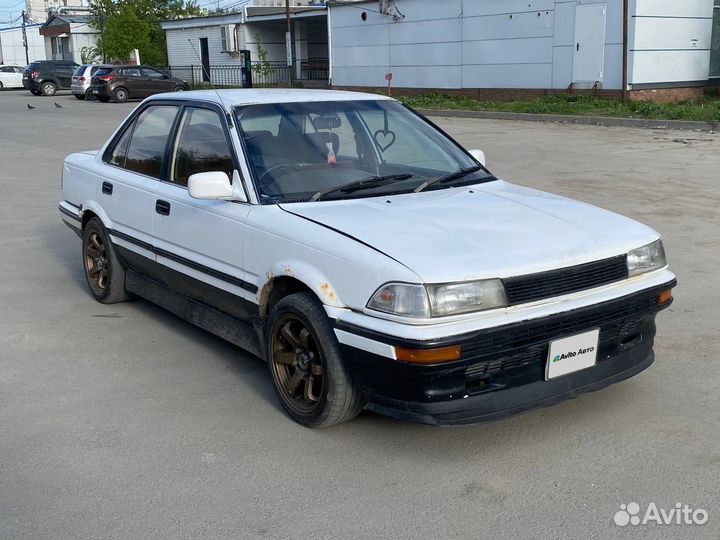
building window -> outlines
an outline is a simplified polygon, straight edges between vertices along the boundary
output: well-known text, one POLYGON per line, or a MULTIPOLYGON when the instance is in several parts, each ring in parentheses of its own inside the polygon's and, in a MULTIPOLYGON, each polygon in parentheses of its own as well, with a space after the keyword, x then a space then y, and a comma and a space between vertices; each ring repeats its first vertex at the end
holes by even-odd
POLYGON ((710 65, 710 77, 716 78, 720 78, 720 0, 715 0, 714 8, 713 26, 710 65))

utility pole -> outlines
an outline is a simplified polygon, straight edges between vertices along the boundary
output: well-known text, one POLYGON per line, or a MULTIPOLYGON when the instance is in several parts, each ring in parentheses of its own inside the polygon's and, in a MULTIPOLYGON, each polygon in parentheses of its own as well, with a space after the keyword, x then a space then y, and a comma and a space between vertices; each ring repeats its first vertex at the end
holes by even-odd
POLYGON ((294 87, 294 78, 295 80, 293 57, 293 53, 292 26, 290 12, 290 0, 285 0, 287 28, 286 36, 287 62, 289 69, 289 83, 291 88, 294 87))
POLYGON ((27 37, 26 30, 27 15, 25 9, 22 12, 22 32, 23 44, 25 51, 26 61, 26 65, 29 65, 29 57, 27 37))

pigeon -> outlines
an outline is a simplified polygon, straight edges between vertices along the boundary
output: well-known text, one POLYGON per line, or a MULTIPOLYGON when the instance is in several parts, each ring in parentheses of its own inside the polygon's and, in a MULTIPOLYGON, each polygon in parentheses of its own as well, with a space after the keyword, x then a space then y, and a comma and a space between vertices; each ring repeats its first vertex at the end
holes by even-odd
POLYGON ((54 104, 55 108, 59 108, 57 109, 64 108, 61 105, 56 102, 54 102, 54 104))
POLYGON ((31 104, 27 104, 27 109, 30 110, 35 109, 35 107, 30 105, 31 104))

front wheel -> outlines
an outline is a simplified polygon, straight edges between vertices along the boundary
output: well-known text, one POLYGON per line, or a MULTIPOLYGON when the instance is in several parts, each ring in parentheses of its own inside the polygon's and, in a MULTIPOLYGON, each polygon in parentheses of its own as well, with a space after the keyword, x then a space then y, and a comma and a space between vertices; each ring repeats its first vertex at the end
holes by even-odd
POLYGON ((105 304, 110 304, 128 300, 130 296, 125 286, 125 271, 120 263, 115 250, 105 229, 99 218, 93 216, 83 230, 82 243, 82 257, 85 276, 92 295, 98 301, 105 304))
POLYGON ((359 414, 363 408, 362 396, 354 384, 344 365, 339 344, 322 305, 312 293, 306 292, 289 295, 278 302, 271 312, 268 323, 268 362, 274 389, 285 411, 293 420, 307 427, 326 427, 350 420, 359 414))

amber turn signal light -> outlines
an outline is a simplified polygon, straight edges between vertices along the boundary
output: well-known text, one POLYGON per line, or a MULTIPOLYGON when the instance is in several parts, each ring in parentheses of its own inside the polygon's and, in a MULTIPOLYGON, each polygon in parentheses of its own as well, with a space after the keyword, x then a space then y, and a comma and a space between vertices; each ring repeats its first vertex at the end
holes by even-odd
POLYGON ((453 361, 459 359, 461 354, 461 345, 455 345, 447 347, 426 349, 415 349, 400 347, 395 347, 396 356, 399 361, 408 363, 423 364, 432 364, 453 361))
POLYGON ((669 289, 660 293, 659 298, 659 304, 665 304, 669 302, 673 299, 672 291, 673 290, 669 289))

